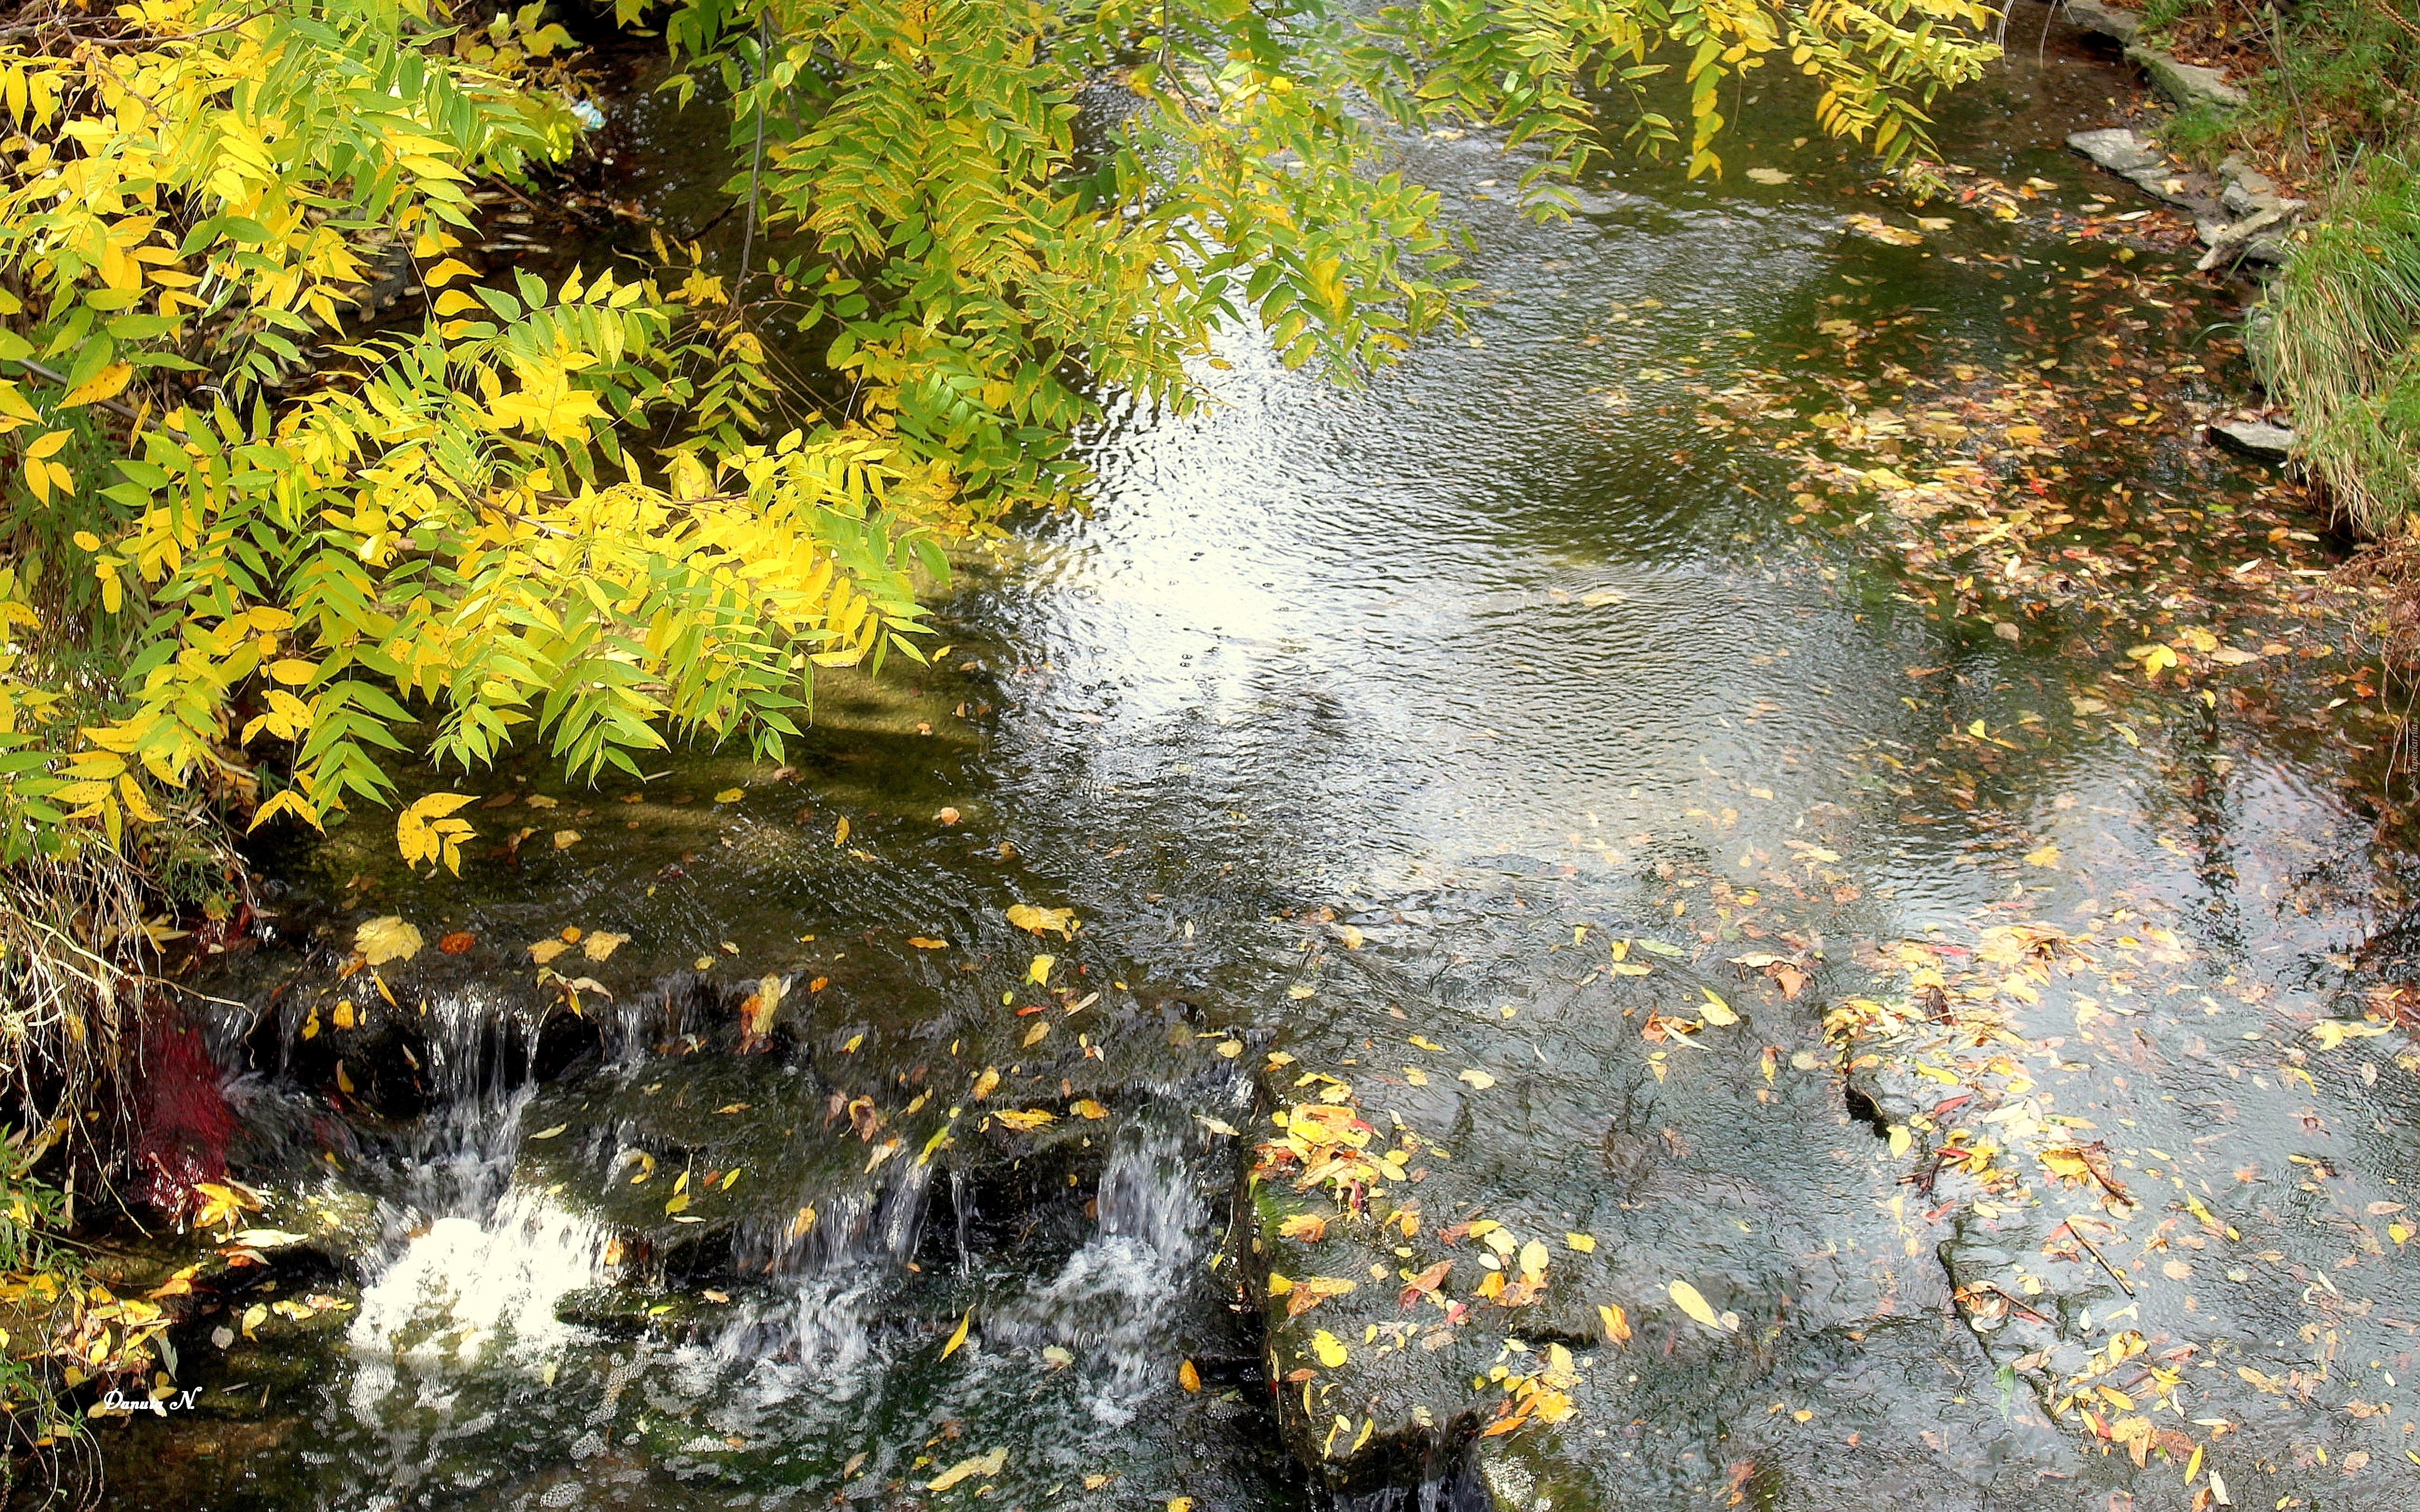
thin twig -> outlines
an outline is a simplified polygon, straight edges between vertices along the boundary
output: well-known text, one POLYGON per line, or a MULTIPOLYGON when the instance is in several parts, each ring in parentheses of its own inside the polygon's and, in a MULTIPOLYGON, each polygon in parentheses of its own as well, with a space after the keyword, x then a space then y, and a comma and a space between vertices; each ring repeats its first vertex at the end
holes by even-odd
POLYGON ((2136 1294, 2129 1279, 2103 1256, 2088 1238, 2073 1226, 2072 1219, 2063 1220, 2059 1227, 2079 1242, 2131 1297, 2136 1294))

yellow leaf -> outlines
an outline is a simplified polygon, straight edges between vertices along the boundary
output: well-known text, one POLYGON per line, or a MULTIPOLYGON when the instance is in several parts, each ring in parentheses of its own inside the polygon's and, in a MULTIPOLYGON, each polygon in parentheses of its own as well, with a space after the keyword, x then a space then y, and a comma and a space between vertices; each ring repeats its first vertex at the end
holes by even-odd
POLYGON ((1481 1090, 1487 1089, 1496 1085, 1496 1078, 1486 1072, 1475 1069, 1467 1069, 1458 1073, 1457 1079, 1481 1090))
POLYGON ((70 390, 59 402, 62 409, 113 399, 127 387, 133 371, 131 364, 124 363, 112 363, 83 383, 70 390))
POLYGON ((1705 1000, 1699 1010, 1706 1023, 1721 1026, 1734 1026, 1739 1022, 1736 1012, 1719 996, 1709 988, 1700 988, 1705 1000))
POLYGON ((368 964, 374 966, 399 960, 408 961, 417 954, 423 943, 422 935, 416 928, 395 916, 385 916, 366 920, 357 928, 354 945, 368 964))
POLYGON ((1593 1236, 1586 1233, 1567 1233, 1566 1240, 1568 1247, 1579 1253, 1593 1253, 1597 1242, 1593 1236))
POLYGON ((1345 1364, 1349 1356, 1348 1349, 1327 1330, 1323 1329, 1315 1332, 1312 1342, 1313 1351, 1324 1365, 1333 1369, 1345 1364))
POLYGON ((1040 1109, 1002 1110, 993 1115, 1003 1124, 1022 1132, 1029 1132, 1055 1120, 1055 1116, 1047 1111, 1040 1109))
POLYGON ((553 848, 559 851, 566 849, 580 841, 582 838, 581 833, 574 829, 563 829, 555 832, 552 838, 553 848))
POLYGON ((972 1086, 971 1096, 974 1101, 985 1100, 1000 1084, 1001 1074, 997 1068, 987 1067, 976 1079, 972 1086))
POLYGON ((926 1484, 926 1489, 944 1490, 974 1477, 997 1475, 1003 1473, 1009 1453, 1005 1447, 994 1449, 989 1455, 962 1460, 926 1484))
POLYGON ((1178 1381, 1181 1388, 1189 1393, 1197 1393, 1202 1388, 1200 1374, 1193 1361, 1188 1358, 1181 1361, 1178 1372, 1178 1381))
POLYGON ((1624 1310, 1619 1304, 1600 1304, 1598 1311, 1608 1340, 1617 1343, 1625 1343, 1632 1337, 1632 1331, 1627 1321, 1624 1310))
MULTIPOLYGON (((405 809, 398 816, 396 825, 397 847, 408 865, 416 866, 423 861, 438 862, 458 875, 461 842, 476 833, 465 820, 447 817, 473 800, 473 795, 444 793, 427 795, 405 809)), ((279 700, 292 698, 277 690, 271 690, 272 706, 279 700)))
POLYGON ((714 796, 713 801, 719 804, 731 803, 740 801, 744 796, 744 789, 734 787, 718 792, 714 796))
POLYGON ((1722 1326, 1721 1319, 1699 1291, 1686 1281, 1675 1280, 1668 1284, 1668 1291, 1670 1298, 1685 1314, 1705 1326, 1719 1330, 1722 1326))
POLYGON ((1031 961, 1026 976, 1027 982, 1037 985, 1046 983, 1051 971, 1055 964, 1056 957, 1050 954, 1036 954, 1031 961))
POLYGON ((946 1342, 939 1358, 945 1360, 963 1345, 970 1327, 971 1314, 970 1310, 962 1317, 961 1321, 946 1342))
POLYGON ((1089 1120, 1104 1119, 1108 1115, 1108 1108, 1093 1099, 1078 1099, 1070 1104, 1069 1112, 1089 1120))
POLYGON ((341 1029, 349 1029, 355 1026, 357 1012, 354 1003, 349 998, 338 1000, 332 1011, 332 1020, 335 1027, 341 1029))
POLYGON ((2028 853, 2023 857, 2027 865, 2044 869, 2055 869, 2059 866, 2061 856, 2059 847, 2054 841, 2028 853))
POLYGON ((600 962, 609 958, 618 947, 627 942, 629 937, 627 933, 618 933, 603 931, 596 931, 587 934, 582 944, 582 950, 586 959, 600 962))
POLYGON ((1047 931, 1060 933, 1063 937, 1072 939, 1072 931, 1078 924, 1071 909, 1045 909, 1024 903, 1017 903, 1005 910, 1005 917, 1012 925, 1037 934, 1047 931))
MULTIPOLYGON (((39 460, 52 456, 61 450, 71 436, 71 431, 60 430, 47 433, 27 446, 23 455, 29 460, 39 460)), ((95 538, 92 545, 84 548, 88 550, 99 548, 99 540, 95 538)), ((84 544, 80 535, 79 545, 84 544)))

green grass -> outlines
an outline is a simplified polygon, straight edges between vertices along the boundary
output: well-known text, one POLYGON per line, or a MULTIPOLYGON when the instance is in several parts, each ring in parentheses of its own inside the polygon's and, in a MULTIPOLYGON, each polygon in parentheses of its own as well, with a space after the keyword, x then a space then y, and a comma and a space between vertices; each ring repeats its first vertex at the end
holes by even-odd
POLYGON ((2305 455, 2338 508, 2365 531, 2383 534, 2420 510, 2420 160, 2380 153, 2346 171, 2332 196, 2327 219, 2315 227, 2270 290, 2270 329, 2253 351, 2264 381, 2290 406, 2304 439, 2305 455))

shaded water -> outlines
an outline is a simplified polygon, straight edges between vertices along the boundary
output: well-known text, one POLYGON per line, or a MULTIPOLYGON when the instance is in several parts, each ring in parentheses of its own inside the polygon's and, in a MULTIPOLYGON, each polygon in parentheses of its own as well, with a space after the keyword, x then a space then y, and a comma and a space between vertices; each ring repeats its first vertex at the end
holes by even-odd
MULTIPOLYGON (((1883 409, 1918 378, 2064 354, 2070 378, 2129 402, 2111 347, 2043 329, 2113 248, 2055 236, 2044 212, 2105 190, 2057 141, 2106 119, 2106 67, 2055 48, 2019 58, 1955 107, 1953 155, 2005 181, 2052 184, 2018 222, 1962 214, 1915 249, 1843 238, 1844 210, 1891 211, 1795 111, 1750 101, 1736 162, 1784 167, 1792 183, 1701 185, 1625 162, 1569 225, 1530 225, 1507 202, 1519 167, 1475 135, 1410 149, 1479 233, 1473 322, 1356 394, 1283 373, 1239 337, 1202 417, 1116 416, 1093 441, 1097 505, 965 563, 937 669, 878 686, 830 680, 791 775, 698 755, 644 790, 566 791, 526 756, 481 783, 483 844, 460 885, 396 875, 375 823, 288 858, 282 943, 229 967, 256 1018, 222 1026, 225 1051, 263 1070, 247 1107, 276 1221, 341 1256, 333 1308, 186 1353, 207 1406, 192 1418, 107 1427, 117 1505, 232 1508, 940 1505, 1195 1506, 1758 1506, 2182 1504, 2191 1492, 2025 1405, 2194 1263, 2247 1278, 2176 1298, 2266 1378, 2309 1367, 2331 1384, 2220 1451, 2240 1505, 2327 1486, 2341 1505, 2410 1505, 2392 1380, 2411 1368, 2412 1262, 2372 1232, 2412 1177, 2411 1069, 2380 1039, 2366 1075, 2293 1082, 2225 1048, 2299 1032, 2380 921, 2363 822, 2335 786, 2366 757, 2354 724, 2298 728, 2241 699, 2110 712, 2086 610, 2003 634, 1923 606, 1895 546, 1797 501, 1792 463, 1706 416, 1735 387, 1883 409), (1460 1381, 1503 1358, 1502 1335, 1386 1357, 1338 1404, 1269 1390, 1302 1345, 1262 1315, 1243 1148, 1310 1068, 1352 1080, 1363 1117, 1443 1144, 1420 1187, 1430 1229, 1483 1211, 1528 1232, 1591 1231, 1523 1333, 1604 1348, 1574 1420, 1472 1447, 1460 1381), (1951 991, 1992 922, 2050 918, 2168 952, 2082 1009, 2045 986, 2067 1038, 1987 1098, 2019 1128, 2084 1119, 2128 1165, 2231 1126, 2188 1170, 2245 1234, 2242 1264, 2202 1253, 2190 1224, 2122 1299, 2081 1255, 1990 1198, 1928 1218, 1900 1134, 1946 1118, 1875 1063, 1838 1070, 1825 1006, 1894 986, 1905 940, 1938 944, 1951 991), (479 943, 384 971, 392 1011, 335 969, 359 918, 391 913, 479 943), (1719 989, 1749 1018, 1734 1045, 1641 1041, 1641 1015, 1719 989), (594 979, 573 1016, 525 949, 568 927, 630 936, 600 959, 573 945, 557 973, 594 979), (1737 1335, 1664 1327, 1675 1277, 1747 1322, 1737 1335), (2327 1272, 2275 1208, 2373 1235, 2328 1239, 2366 1268, 2327 1272), (1013 903, 1073 908, 1083 928, 1037 941, 1003 922, 1013 903), (1694 957, 1650 979, 1610 970, 1614 936, 1694 957), (1334 1432, 1392 1412, 1445 1429, 1425 1445, 1388 1420, 1357 1460, 1334 1432), (1730 957, 1762 949, 1814 981, 1787 998, 1730 957), (783 999, 765 1054, 740 1034, 745 996, 783 999), (1631 1352, 1606 1344, 1594 1309, 1620 1300, 1640 1323, 1631 1352), (1927 779, 1924 759, 1978 720, 1984 733, 1927 779), (1952 1302, 1993 1275, 2020 1311, 1952 1302), (2375 1300, 2312 1323, 2308 1292, 2375 1300), (1847 318, 1873 342, 1826 347, 1819 324, 1847 318), (2388 1412, 2330 1422, 2348 1392, 2388 1412), (987 1113, 1051 1112, 1029 1132, 987 1113)), ((2216 581, 2265 480, 2196 446, 2178 414, 2081 447, 2061 487, 2086 501, 2119 486, 2200 514, 2216 581)), ((2210 404, 2242 381, 2198 344, 2232 310, 2177 283, 2127 340, 2210 404)))

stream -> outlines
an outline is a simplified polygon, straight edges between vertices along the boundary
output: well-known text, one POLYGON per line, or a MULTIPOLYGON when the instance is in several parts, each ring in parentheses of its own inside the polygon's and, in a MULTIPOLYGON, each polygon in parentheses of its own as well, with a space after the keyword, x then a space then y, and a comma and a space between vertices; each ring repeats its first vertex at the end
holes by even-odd
MULTIPOLYGON (((2415 1150, 2402 852, 2375 822, 2386 733, 2322 581, 2331 543, 2266 469, 2211 449, 2193 418, 2242 402, 2241 305, 2062 138, 2111 121, 2130 82, 2028 5, 2007 65, 1943 109, 1946 155, 2004 191, 1916 206, 1812 129, 1786 82, 1743 102, 1721 183, 1617 157, 1562 224, 1518 215, 1519 164, 1479 133, 1435 132, 1404 152, 1476 235, 1470 320, 1356 392, 1284 371, 1249 332, 1226 342, 1199 416, 1117 411, 1091 438, 1092 500, 959 559, 932 668, 828 676, 787 768, 688 750, 649 781, 567 785, 539 752, 406 785, 478 793, 461 880, 402 872, 378 815, 274 854, 264 938, 211 969, 208 1034, 245 1130, 236 1169, 271 1196, 223 1308, 178 1337, 191 1411, 100 1423, 109 1505, 158 1509, 1019 1507, 1269 1509, 2409 1507, 2417 1504, 2415 1150), (2031 493, 2030 538, 1956 508, 1978 443, 2031 493), (362 922, 388 916, 421 932, 418 953, 368 968, 349 961, 362 922)), ((639 197, 667 218, 693 213, 695 119, 638 95, 614 121, 639 197)))

